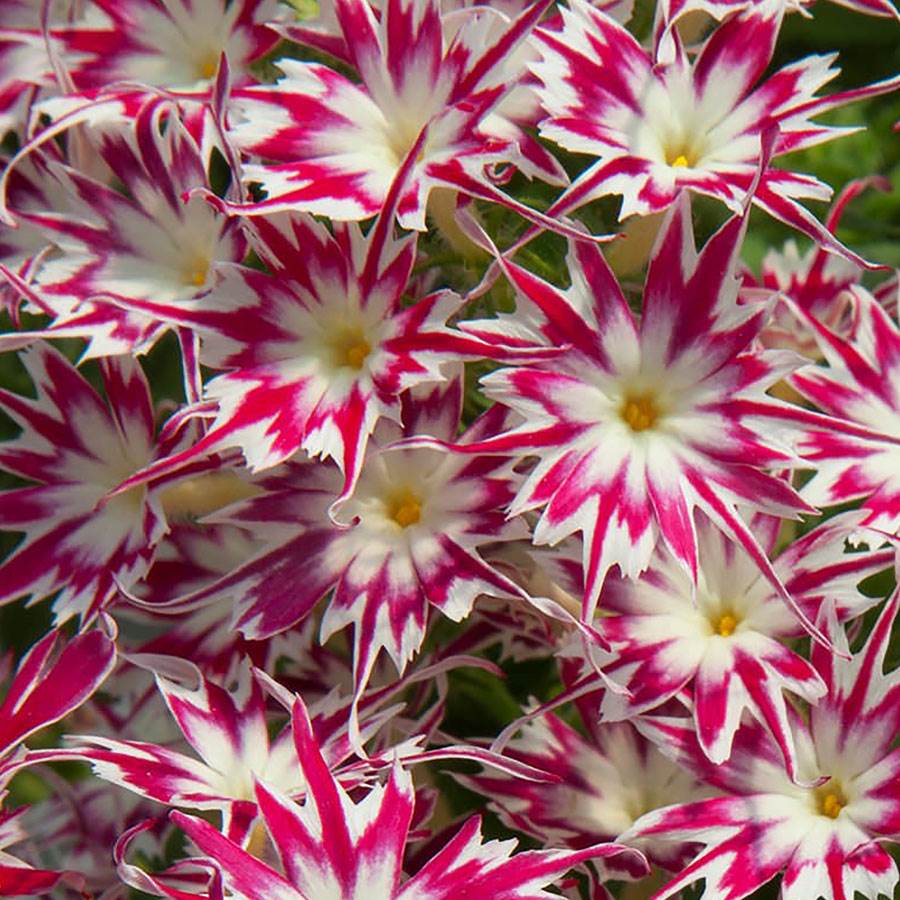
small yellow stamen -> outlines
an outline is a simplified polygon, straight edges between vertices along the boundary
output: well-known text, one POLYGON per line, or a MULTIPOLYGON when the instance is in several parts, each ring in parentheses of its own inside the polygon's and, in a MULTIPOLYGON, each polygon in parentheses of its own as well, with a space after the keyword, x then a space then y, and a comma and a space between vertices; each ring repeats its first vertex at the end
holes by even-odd
POLYGON ((848 802, 839 782, 832 778, 814 790, 817 814, 836 820, 848 802))
POLYGON ((371 349, 370 345, 364 339, 352 345, 345 352, 346 364, 355 369, 361 369, 371 349))
POLYGON ((844 806, 840 799, 836 793, 828 793, 822 799, 820 804, 821 812, 825 815, 833 819, 837 818, 844 806))
POLYGON ((659 409, 653 396, 645 393, 645 395, 627 397, 621 409, 621 417, 633 431, 638 432, 651 428, 656 422, 659 416, 659 409))
POLYGON ((669 164, 673 167, 689 167, 690 165, 688 158, 684 154, 680 154, 669 164))
POLYGON ((329 336, 327 340, 332 353, 333 364, 338 367, 347 367, 357 370, 362 368, 372 349, 370 344, 366 339, 361 328, 348 326, 338 329, 329 336))
POLYGON ((209 79, 215 76, 217 72, 219 60, 218 56, 209 56, 200 64, 199 68, 200 78, 205 79, 209 79))
POLYGON ((727 637, 733 634, 738 624, 738 622, 734 615, 727 613, 720 617, 716 625, 716 633, 723 637, 727 637))
POLYGON ((402 528, 406 528, 419 522, 421 518, 422 503, 420 498, 409 490, 405 490, 394 497, 388 504, 388 516, 402 528))
POLYGON ((209 273, 210 262, 209 258, 199 257, 190 260, 190 264, 184 269, 184 283, 199 287, 203 286, 207 281, 209 273))

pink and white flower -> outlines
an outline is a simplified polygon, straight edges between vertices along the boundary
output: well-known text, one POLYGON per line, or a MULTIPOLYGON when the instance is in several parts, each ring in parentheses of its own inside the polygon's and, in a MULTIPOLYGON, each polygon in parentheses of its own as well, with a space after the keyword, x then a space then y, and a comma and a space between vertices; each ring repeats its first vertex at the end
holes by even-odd
MULTIPOLYGON (((198 493, 216 491, 216 477, 234 474, 232 469, 185 482, 162 494, 162 503, 172 529, 158 545, 148 574, 131 590, 130 603, 116 608, 115 613, 127 622, 138 621, 144 630, 156 632, 155 636, 129 647, 130 651, 143 654, 178 656, 194 663, 207 675, 227 681, 244 657, 251 659, 254 665, 268 672, 282 651, 297 652, 297 632, 286 633, 283 640, 251 641, 231 627, 233 597, 223 597, 220 601, 199 606, 179 599, 223 577, 259 553, 267 545, 244 529, 229 525, 200 524, 196 522, 173 521, 169 498, 183 485, 190 487, 189 504, 195 502, 198 493)), ((230 493, 233 488, 229 485, 224 490, 230 493)), ((242 483, 235 474, 233 481, 242 483)))
POLYGON ((249 268, 231 269, 216 293, 205 296, 188 309, 185 305, 135 302, 134 306, 202 334, 202 363, 228 372, 211 380, 205 389, 206 399, 198 408, 184 410, 182 416, 204 415, 213 418, 204 436, 192 447, 144 471, 134 483, 177 468, 226 447, 239 446, 252 470, 270 468, 289 459, 301 449, 314 457, 332 458, 344 473, 344 486, 336 491, 348 495, 359 476, 368 439, 380 418, 399 419, 402 392, 417 385, 446 381, 443 366, 467 358, 477 358, 491 352, 491 347, 445 324, 463 305, 463 298, 443 289, 407 306, 402 301, 415 258, 416 234, 393 238, 391 201, 376 225, 365 237, 356 224, 336 225, 333 233, 308 215, 287 213, 253 220, 254 246, 273 272, 269 275, 249 268))
MULTIPOLYGON (((253 787, 255 778, 262 778, 288 796, 302 796, 306 790, 291 728, 285 726, 271 741, 269 737, 266 697, 260 678, 255 677, 246 663, 238 669, 236 687, 230 691, 202 675, 192 663, 172 657, 146 657, 146 662, 154 667, 157 687, 186 741, 200 759, 168 747, 142 741, 84 735, 70 736, 70 750, 47 752, 51 758, 79 759, 90 763, 98 776, 168 806, 222 812, 223 830, 239 843, 247 840, 257 815, 253 787)), ((317 732, 331 769, 345 763, 352 750, 346 735, 347 716, 334 716, 333 703, 328 701, 317 714, 317 732)), ((394 713, 376 711, 361 721, 363 739, 367 739, 394 713)), ((352 787, 365 779, 370 769, 363 765, 350 766, 342 777, 352 787)), ((396 749, 409 754, 410 746, 396 749)))
MULTIPOLYGON (((23 741, 40 730, 62 719, 82 705, 98 690, 114 667, 116 657, 115 644, 99 628, 76 636, 60 647, 62 633, 55 628, 30 648, 20 662, 0 706, 0 801, 5 798, 7 785, 15 772, 29 764, 27 755, 21 747, 23 741)), ((76 873, 33 867, 6 852, 4 848, 26 841, 28 833, 21 823, 29 808, 24 806, 12 812, 0 812, 0 896, 18 896, 50 890, 61 881, 77 888, 84 882, 76 873)))
POLYGON ((39 730, 58 721, 79 707, 95 693, 114 668, 116 657, 115 645, 101 629, 95 629, 76 636, 60 647, 61 632, 54 629, 31 647, 20 662, 0 706, 0 790, 4 786, 3 763, 11 760, 21 742, 39 730))
POLYGON ((205 821, 176 812, 171 816, 200 850, 217 863, 226 886, 237 899, 260 900, 450 900, 465 894, 490 897, 494 900, 539 900, 553 896, 542 889, 580 862, 626 855, 640 866, 640 854, 614 844, 598 844, 579 851, 561 850, 526 851, 512 856, 515 841, 482 843, 479 816, 468 819, 454 837, 410 878, 402 883, 404 851, 413 814, 414 795, 411 777, 395 762, 386 785, 374 785, 365 797, 354 802, 333 776, 320 750, 305 710, 298 699, 293 710, 293 730, 297 743, 297 753, 308 789, 306 801, 301 807, 261 781, 255 783, 256 798, 284 874, 242 849, 205 821))
MULTIPOLYGON (((564 844, 578 849, 603 840, 614 840, 648 810, 694 799, 707 791, 692 773, 672 763, 628 723, 598 724, 596 704, 586 722, 587 738, 552 713, 530 721, 503 751, 509 756, 559 777, 561 781, 544 783, 520 780, 493 773, 456 777, 466 786, 488 798, 489 804, 509 827, 524 832, 549 845, 564 844)), ((684 861, 684 849, 665 841, 642 841, 635 844, 652 862, 677 871, 679 863, 684 861)), ((608 860, 606 869, 620 878, 642 877, 643 867, 635 872, 632 859, 608 860)))
MULTIPOLYGON (((255 827, 259 814, 253 787, 258 778, 295 800, 302 799, 308 788, 298 756, 298 743, 289 722, 275 734, 266 701, 271 698, 289 711, 297 696, 258 670, 252 671, 246 663, 238 668, 235 683, 229 690, 203 676, 192 663, 172 657, 138 657, 142 663, 155 667, 157 687, 196 757, 159 744, 94 735, 69 736, 70 749, 30 753, 29 762, 66 759, 89 762, 97 776, 167 806, 221 812, 223 832, 238 843, 258 844, 263 830, 255 827)), ((478 662, 463 657, 446 659, 369 693, 358 702, 333 690, 311 709, 313 726, 323 759, 348 791, 368 784, 379 771, 400 758, 410 763, 443 758, 470 758, 517 777, 546 779, 553 776, 479 748, 451 745, 425 751, 424 746, 443 714, 442 687, 436 704, 419 709, 415 703, 406 704, 413 718, 397 718, 405 703, 388 706, 416 682, 436 678, 439 685, 447 669, 478 662), (353 757, 355 746, 370 743, 370 753, 359 760, 353 757), (378 732, 390 722, 392 734, 378 732)))
POLYGON ((532 3, 505 28, 497 30, 498 14, 490 9, 471 9, 449 39, 445 38, 439 0, 386 0, 379 19, 367 0, 336 0, 334 7, 347 56, 362 77, 359 85, 325 65, 282 59, 277 64, 286 76, 274 85, 261 85, 234 91, 229 110, 229 138, 245 152, 267 162, 244 165, 243 180, 260 183, 266 198, 233 208, 248 215, 296 208, 340 220, 361 220, 379 211, 406 157, 419 145, 397 209, 402 226, 424 230, 427 198, 433 188, 443 186, 502 202, 549 227, 563 227, 520 205, 497 189, 485 169, 509 163, 557 184, 565 181, 564 173, 552 157, 495 108, 515 84, 506 65, 549 4, 546 0, 532 3))
MULTIPOLYGON (((763 0, 663 0, 657 5, 654 35, 657 43, 668 39, 671 27, 681 18, 698 13, 704 13, 719 21, 734 13, 760 5, 763 0)), ((833 0, 838 4, 854 11, 875 16, 897 18, 900 14, 891 0, 833 0)), ((783 0, 786 12, 798 12, 809 15, 806 10, 810 3, 806 0, 783 0)))
POLYGON ((791 385, 835 420, 834 429, 810 429, 800 443, 800 452, 817 466, 817 474, 803 489, 803 497, 823 507, 861 498, 868 515, 863 524, 892 534, 900 531, 900 327, 866 290, 858 286, 849 289, 856 307, 854 325, 848 338, 839 336, 798 308, 796 313, 815 336, 828 365, 804 368, 790 376, 791 385))
MULTIPOLYGON (((784 295, 812 316, 834 331, 845 332, 850 320, 850 297, 845 291, 862 280, 862 270, 845 259, 829 252, 821 245, 815 245, 801 254, 795 241, 791 238, 780 251, 772 248, 763 259, 759 280, 746 271, 743 279, 747 287, 757 287, 784 295)), ((794 349, 813 359, 818 359, 820 355, 814 336, 798 321, 790 306, 779 297, 772 312, 772 318, 759 337, 765 346, 794 349)), ((836 198, 825 221, 825 227, 835 234, 847 205, 868 187, 889 190, 889 186, 882 178, 865 178, 850 182, 836 198)))
POLYGON ((897 78, 824 97, 814 95, 838 73, 830 67, 834 56, 813 56, 784 67, 754 88, 771 61, 784 10, 783 0, 759 2, 727 20, 712 33, 692 63, 672 32, 673 59, 648 53, 624 27, 581 0, 574 0, 562 13, 565 25, 561 31, 537 30, 536 38, 544 58, 531 67, 543 84, 537 89, 548 116, 541 124, 541 134, 570 151, 588 154, 597 159, 548 212, 565 212, 608 193, 622 195, 621 217, 650 214, 669 207, 683 188, 716 198, 738 213, 751 194, 755 205, 858 265, 866 263, 846 248, 798 202, 827 199, 831 188, 811 176, 768 167, 768 135, 777 126, 771 153, 775 157, 845 135, 848 129, 816 124, 812 117, 859 99, 895 90, 900 84, 897 78), (758 184, 754 184, 761 158, 765 164, 758 184))
POLYGON ((250 81, 249 65, 275 46, 279 35, 270 27, 278 17, 278 0, 92 0, 106 14, 108 26, 92 33, 72 34, 73 50, 87 45, 97 53, 93 63, 82 65, 75 81, 79 89, 104 87, 115 81, 188 93, 208 93, 224 52, 234 77, 239 82, 250 81))
POLYGON ((751 342, 765 323, 766 308, 756 304, 737 305, 736 259, 743 235, 742 219, 733 218, 711 238, 698 256, 695 250, 687 195, 668 218, 650 263, 639 325, 600 250, 584 241, 573 245, 568 258, 573 287, 563 292, 511 262, 503 265, 521 297, 517 314, 465 325, 486 340, 540 343, 570 348, 553 362, 499 370, 482 380, 486 394, 520 414, 523 425, 470 446, 470 452, 516 452, 538 458, 510 509, 513 515, 545 506, 534 533, 534 542, 553 544, 578 531, 584 535, 584 622, 591 622, 606 572, 615 565, 629 578, 645 570, 660 540, 695 584, 699 569, 694 510, 702 510, 729 538, 739 543, 809 630, 815 630, 788 593, 760 545, 737 510, 737 505, 783 517, 811 511, 787 482, 765 470, 801 464, 789 445, 791 409, 764 392, 798 364, 793 353, 752 349, 751 342))
MULTIPOLYGON (((55 192, 65 195, 65 208, 36 209, 34 202, 14 212, 14 218, 57 249, 32 266, 27 282, 14 271, 1 270, 11 285, 30 299, 32 307, 53 317, 46 336, 78 336, 90 340, 89 357, 146 351, 166 329, 168 324, 122 304, 143 300, 176 306, 200 295, 212 301, 220 287, 222 269, 242 261, 247 245, 233 221, 225 219, 200 197, 182 201, 187 191, 207 185, 206 165, 199 147, 181 124, 174 105, 151 97, 138 111, 133 123, 93 133, 99 157, 127 193, 91 178, 75 167, 53 160, 43 163, 55 192)), ((6 340, 20 344, 27 335, 11 332, 6 340)))
MULTIPOLYGON (((808 900, 821 897, 850 898, 858 891, 867 898, 892 895, 898 880, 897 865, 880 843, 896 838, 900 825, 900 749, 893 747, 900 722, 900 670, 884 673, 885 655, 900 599, 896 593, 884 608, 863 648, 845 661, 823 647, 813 646, 813 663, 827 686, 827 694, 811 710, 808 724, 796 713, 791 717, 804 786, 791 781, 784 770, 780 755, 766 733, 754 723, 739 731, 732 757, 726 765, 712 766, 699 749, 692 729, 679 719, 639 720, 639 727, 673 757, 731 795, 671 807, 644 815, 622 839, 652 836, 679 841, 696 840, 707 846, 667 887, 654 895, 654 900, 670 897, 695 880, 706 879, 706 890, 725 900, 744 898, 783 870, 781 896, 786 900, 808 900)), ((829 634, 841 653, 849 651, 845 635, 833 625, 829 634)))
POLYGON ((85 625, 116 596, 119 586, 130 587, 147 571, 155 546, 166 530, 156 488, 139 487, 97 506, 120 481, 152 460, 155 451, 154 418, 148 384, 138 364, 126 357, 101 361, 106 402, 62 355, 43 342, 21 353, 21 359, 36 388, 38 397, 34 400, 0 389, 0 408, 24 429, 19 437, 0 445, 0 467, 38 484, 5 491, 0 509, 0 526, 25 533, 25 537, 0 566, 0 602, 8 603, 26 594, 34 600, 56 593, 52 608, 59 624, 77 615, 85 625))
MULTIPOLYGON (((338 507, 343 524, 335 524, 327 513, 342 482, 336 469, 308 462, 293 462, 258 482, 266 492, 222 512, 221 519, 265 535, 267 530, 290 531, 253 559, 183 601, 198 604, 222 597, 235 598, 235 627, 255 640, 271 636, 306 618, 329 591, 335 591, 322 620, 322 640, 349 624, 354 624, 354 676, 358 692, 365 684, 382 647, 401 672, 423 643, 430 605, 457 621, 467 616, 478 593, 523 597, 523 591, 481 559, 476 548, 487 543, 528 537, 523 521, 506 522, 505 509, 516 490, 510 460, 501 456, 466 456, 428 447, 380 450, 371 446, 354 493, 338 507)), ((447 442, 457 434, 463 388, 458 378, 445 385, 406 394, 402 410, 407 434, 430 434, 447 442)), ((460 438, 463 443, 482 439, 503 426, 504 412, 498 407, 477 420, 460 438)), ((400 436, 397 429, 384 428, 381 438, 400 436)))
MULTIPOLYGON (((604 719, 625 720, 657 707, 688 687, 692 688, 693 716, 700 748, 716 764, 727 760, 744 711, 764 724, 779 745, 791 777, 797 777, 797 762, 784 690, 815 704, 827 688, 815 669, 785 642, 803 635, 803 629, 750 558, 702 515, 697 522, 699 573, 695 585, 669 550, 660 545, 649 569, 637 580, 609 578, 600 599, 605 615, 597 625, 617 653, 617 660, 606 669, 610 677, 627 687, 630 694, 606 694, 601 709, 604 719)), ((791 544, 773 560, 775 572, 810 621, 817 621, 822 604, 835 604, 839 620, 855 618, 877 601, 860 593, 857 585, 865 578, 891 566, 892 551, 845 553, 845 541, 859 521, 858 514, 829 521, 791 544)), ((760 516, 749 524, 768 556, 773 557, 781 522, 760 516)))

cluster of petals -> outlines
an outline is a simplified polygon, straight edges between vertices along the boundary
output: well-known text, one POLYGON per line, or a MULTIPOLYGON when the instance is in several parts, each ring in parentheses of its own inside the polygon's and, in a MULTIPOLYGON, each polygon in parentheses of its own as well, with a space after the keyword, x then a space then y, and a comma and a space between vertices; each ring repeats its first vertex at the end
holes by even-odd
MULTIPOLYGON (((822 218, 808 207, 832 196, 814 168, 820 147, 863 130, 822 116, 854 103, 889 104, 900 75, 836 90, 836 52, 783 62, 782 25, 815 36, 818 11, 804 0, 660 0, 633 20, 630 0, 5 0, 0 18, 0 896, 276 900, 663 899, 702 887, 707 900, 741 900, 778 878, 784 900, 872 900, 895 893, 900 876, 889 846, 900 838, 900 669, 896 667, 900 558, 900 284, 873 244, 859 249, 848 223, 892 190, 887 173, 855 172, 822 218), (793 233, 784 244, 760 247, 767 228, 793 233)), ((886 30, 900 28, 892 0, 836 0, 848 22, 867 14, 886 30)))

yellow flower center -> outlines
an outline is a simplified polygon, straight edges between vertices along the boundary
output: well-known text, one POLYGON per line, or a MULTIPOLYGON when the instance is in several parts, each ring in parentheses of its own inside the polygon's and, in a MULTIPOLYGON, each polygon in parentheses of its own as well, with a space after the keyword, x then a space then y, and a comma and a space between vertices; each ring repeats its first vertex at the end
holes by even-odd
POLYGON ((659 417, 660 411, 655 399, 650 393, 641 395, 626 397, 620 412, 622 419, 634 432, 640 432, 652 428, 659 417))
POLYGON ((210 260, 203 258, 198 258, 191 263, 186 269, 184 275, 184 283, 198 287, 203 286, 206 282, 209 274, 210 260))
POLYGON ((361 369, 370 353, 372 348, 360 328, 345 330, 339 333, 331 343, 334 363, 339 367, 347 367, 357 370, 361 369))
POLYGON ((392 496, 387 503, 387 516, 402 528, 406 528, 419 522, 421 518, 422 503, 420 498, 408 488, 392 496))
POLYGON ((715 631, 719 636, 727 637, 733 634, 739 622, 734 615, 730 613, 724 613, 718 620, 715 625, 715 631))
POLYGON ((666 151, 665 156, 666 165, 676 168, 691 168, 695 166, 698 160, 699 156, 692 148, 680 142, 666 151))
POLYGON ((838 783, 831 779, 816 790, 817 798, 817 806, 819 814, 826 816, 832 819, 836 819, 842 810, 847 804, 847 799, 838 783))
POLYGON ((220 54, 211 52, 196 66, 200 79, 208 79, 213 78, 216 74, 218 69, 220 54))

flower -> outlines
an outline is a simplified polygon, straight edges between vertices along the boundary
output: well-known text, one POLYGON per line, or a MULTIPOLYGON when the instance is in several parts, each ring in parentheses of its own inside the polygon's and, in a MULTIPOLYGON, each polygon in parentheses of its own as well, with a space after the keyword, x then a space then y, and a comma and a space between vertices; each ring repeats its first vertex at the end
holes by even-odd
MULTIPOLYGON (((220 810, 223 831, 236 841, 243 842, 250 836, 257 816, 253 781, 258 776, 289 796, 303 796, 307 787, 297 760, 294 736, 289 724, 270 740, 262 676, 255 676, 248 665, 239 666, 233 691, 202 675, 197 667, 185 660, 161 656, 141 658, 155 670, 156 684, 173 718, 199 759, 170 748, 148 742, 87 735, 71 736, 68 751, 46 751, 48 758, 88 761, 99 777, 163 804, 201 810, 220 810)), ((346 737, 347 714, 336 716, 332 697, 316 711, 318 739, 332 769, 346 762, 351 750, 346 737)), ((364 739, 372 735, 396 710, 377 712, 367 714, 362 724, 364 739)), ((368 773, 367 765, 345 766, 341 777, 350 787, 362 782, 368 773)), ((407 755, 418 748, 415 739, 390 751, 407 755)))
MULTIPOLYGON (((490 805, 509 827, 532 835, 546 845, 563 844, 580 849, 602 840, 614 840, 648 810, 699 797, 705 790, 693 774, 671 762, 628 723, 598 724, 596 703, 586 721, 587 738, 552 713, 528 722, 503 751, 512 757, 558 776, 560 781, 545 783, 505 777, 496 773, 457 777, 465 786, 487 797, 490 805)), ((640 841, 634 845, 655 863, 677 871, 684 858, 684 849, 667 841, 640 841)), ((604 866, 619 877, 632 878, 644 875, 643 867, 633 870, 633 859, 609 860, 604 866)))
POLYGON ((199 414, 213 419, 202 438, 189 448, 153 465, 120 486, 120 490, 172 471, 221 448, 239 446, 252 470, 274 467, 303 450, 314 457, 333 458, 345 475, 341 494, 348 497, 359 476, 369 436, 380 418, 399 419, 402 393, 414 386, 445 381, 444 367, 466 358, 478 358, 493 351, 488 345, 445 324, 463 306, 463 298, 443 289, 405 306, 403 298, 415 258, 416 234, 393 238, 393 212, 402 180, 401 174, 376 225, 365 236, 356 224, 335 224, 334 233, 308 215, 294 213, 256 218, 253 223, 254 247, 272 270, 272 276, 246 267, 232 269, 216 292, 191 305, 132 301, 131 306, 177 324, 195 329, 203 338, 201 362, 228 371, 208 383, 205 402, 182 411, 169 426, 199 414))
MULTIPOLYGON (((779 745, 791 777, 796 777, 797 762, 784 691, 789 691, 814 704, 825 692, 825 684, 812 666, 784 642, 802 635, 802 628, 751 559, 702 515, 697 522, 700 567, 696 586, 662 544, 641 579, 609 578, 600 599, 605 615, 597 626, 617 652, 617 659, 605 671, 630 690, 630 694, 606 694, 602 707, 603 719, 628 719, 661 705, 687 687, 692 687, 693 716, 701 749, 716 764, 726 761, 745 710, 765 725, 779 745)), ((774 561, 775 571, 810 621, 817 621, 822 604, 836 604, 840 620, 855 618, 877 601, 860 594, 857 585, 865 578, 890 566, 891 551, 846 553, 844 543, 859 521, 857 514, 832 519, 789 545, 774 561)), ((749 526, 771 557, 781 522, 758 515, 749 526)))
MULTIPOLYGON (((770 249, 762 261, 759 281, 745 271, 744 282, 748 288, 756 287, 784 294, 812 316, 833 330, 846 330, 850 299, 845 290, 861 281, 862 271, 842 257, 830 253, 821 245, 814 245, 802 254, 792 238, 786 242, 782 250, 770 249)), ((793 349, 815 360, 820 356, 815 339, 797 320, 790 307, 779 298, 773 311, 772 318, 760 335, 760 340, 767 346, 793 349)), ((889 188, 880 177, 852 180, 839 194, 832 206, 825 223, 827 229, 834 233, 848 204, 869 186, 884 190, 889 188)))
POLYGON ((439 0, 386 0, 379 20, 367 0, 336 0, 334 10, 341 29, 346 55, 361 75, 360 85, 324 65, 281 58, 277 64, 286 76, 274 85, 260 85, 234 91, 229 138, 243 151, 269 163, 248 163, 244 168, 245 182, 258 182, 267 195, 261 200, 232 207, 244 214, 296 209, 329 216, 335 220, 359 220, 379 212, 405 159, 418 147, 396 211, 403 227, 424 230, 428 194, 439 185, 501 202, 548 227, 563 227, 514 201, 496 188, 484 169, 508 162, 559 184, 566 177, 558 165, 514 124, 495 109, 516 83, 506 64, 549 4, 548 0, 533 3, 498 33, 496 12, 473 8, 450 38, 445 40, 439 0))
POLYGON ((835 56, 815 56, 787 65, 753 89, 771 61, 785 6, 783 0, 769 0, 749 6, 720 25, 705 42, 692 64, 672 31, 673 59, 647 52, 623 26, 581 0, 574 0, 562 12, 565 25, 561 31, 538 30, 535 36, 544 58, 531 68, 543 84, 536 88, 548 116, 540 125, 541 134, 568 150, 592 155, 596 160, 548 212, 559 214, 607 194, 622 194, 620 218, 653 213, 669 207, 684 188, 716 198, 738 213, 747 200, 763 156, 764 168, 752 194, 752 203, 860 266, 867 263, 846 248, 797 201, 804 199, 827 199, 831 189, 811 176, 770 168, 765 147, 773 126, 777 126, 772 156, 793 152, 843 135, 847 129, 815 124, 811 117, 858 99, 894 90, 900 83, 897 78, 820 98, 814 94, 838 73, 829 67, 835 56))
MULTIPOLYGON (((223 512, 221 519, 265 535, 268 529, 276 533, 269 546, 247 562, 183 600, 194 605, 225 597, 236 599, 234 623, 248 638, 261 639, 285 630, 310 615, 322 597, 335 590, 321 623, 322 640, 348 624, 354 624, 354 678, 358 693, 365 684, 379 651, 384 648, 401 672, 423 643, 430 605, 457 621, 467 616, 478 593, 523 597, 523 591, 479 557, 477 548, 485 543, 528 537, 523 522, 507 522, 504 510, 516 491, 510 460, 500 456, 473 457, 429 447, 398 449, 369 449, 355 491, 338 506, 339 525, 327 513, 341 482, 336 469, 311 462, 292 462, 258 482, 265 492, 223 512)), ((406 393, 402 411, 407 434, 431 434, 446 441, 457 435, 463 386, 457 377, 446 385, 406 393)), ((475 421, 459 440, 477 441, 501 427, 505 416, 499 407, 475 421)), ((381 428, 382 441, 399 435, 399 429, 381 428)))
POLYGON ((800 452, 817 466, 817 474, 803 489, 803 497, 822 507, 860 498, 868 515, 862 524, 892 534, 900 531, 900 327, 864 288, 855 286, 849 289, 856 309, 852 333, 846 338, 839 336, 796 306, 796 314, 813 333, 829 365, 804 368, 790 376, 790 383, 797 391, 832 417, 833 429, 809 428, 799 445, 800 452))
MULTIPOLYGON (((22 658, 0 705, 0 801, 6 798, 6 786, 18 771, 29 764, 28 755, 20 747, 22 741, 77 709, 97 691, 114 668, 116 657, 115 643, 101 630, 95 629, 78 635, 66 642, 60 630, 53 629, 31 647, 22 658)), ((9 896, 48 891, 61 881, 75 888, 83 886, 83 878, 72 872, 35 868, 6 852, 4 848, 26 840, 28 835, 22 824, 22 817, 28 813, 29 807, 23 806, 12 812, 0 812, 0 895, 9 896)))
POLYGON ((82 65, 77 84, 80 88, 103 87, 113 82, 128 82, 182 92, 208 92, 224 52, 237 81, 249 81, 249 65, 277 44, 279 34, 270 27, 278 15, 277 0, 104 0, 95 0, 109 19, 102 28, 82 36, 73 35, 75 49, 86 43, 98 52, 91 64, 82 65))
POLYGON ((19 744, 37 731, 61 719, 79 707, 94 694, 103 683, 115 665, 116 651, 114 642, 100 629, 89 630, 65 642, 59 629, 53 629, 31 647, 21 660, 0 706, 0 789, 5 785, 3 764, 11 761, 19 744))
POLYGON ((700 878, 706 879, 707 890, 723 900, 740 900, 784 870, 780 893, 784 900, 812 900, 819 897, 852 897, 857 890, 868 898, 891 896, 898 880, 897 866, 879 842, 896 834, 900 825, 900 796, 896 790, 900 771, 900 748, 891 749, 900 725, 900 670, 884 673, 885 654, 900 600, 896 592, 882 611, 863 648, 850 659, 846 637, 832 622, 829 633, 837 648, 849 657, 841 660, 825 647, 813 646, 813 662, 827 687, 827 694, 811 709, 809 724, 794 713, 792 720, 803 784, 791 782, 770 739, 755 723, 739 731, 731 761, 715 768, 706 761, 686 720, 649 718, 639 726, 661 749, 731 795, 674 806, 645 814, 622 839, 653 836, 679 841, 698 840, 706 848, 654 898, 664 900, 700 878))
POLYGON ((766 396, 765 391, 798 365, 794 354, 754 349, 750 344, 767 319, 764 305, 738 305, 735 266, 744 228, 741 218, 732 218, 707 243, 698 257, 694 247, 687 194, 668 217, 649 267, 639 325, 600 250, 585 242, 571 245, 568 262, 573 286, 564 293, 511 262, 504 267, 521 297, 517 314, 464 326, 485 340, 541 343, 569 348, 554 361, 498 370, 482 380, 486 394, 521 415, 523 423, 510 431, 469 445, 468 452, 514 452, 538 458, 510 508, 513 515, 545 506, 534 532, 534 542, 553 544, 578 531, 584 535, 585 588, 582 615, 590 623, 607 570, 615 564, 629 578, 645 570, 660 539, 695 584, 699 575, 694 510, 701 509, 728 537, 741 545, 809 630, 816 631, 790 596, 737 509, 738 504, 781 517, 811 511, 786 481, 764 471, 768 468, 797 466, 800 461, 786 442, 791 436, 791 408, 766 396))
POLYGON ((451 900, 465 893, 500 900, 539 900, 553 896, 542 889, 573 866, 590 859, 628 855, 640 866, 640 854, 615 844, 599 844, 579 851, 557 850, 528 851, 512 855, 515 841, 481 841, 479 816, 468 819, 454 837, 411 878, 401 884, 403 856, 413 812, 412 778, 395 762, 386 785, 375 785, 361 800, 353 801, 332 775, 320 751, 302 702, 296 701, 293 712, 293 730, 297 744, 297 753, 308 788, 307 800, 301 807, 257 780, 255 793, 270 838, 283 867, 283 874, 256 858, 204 821, 176 812, 171 816, 201 850, 217 863, 226 886, 238 897, 254 900, 364 900, 451 900))
MULTIPOLYGON (((152 96, 138 111, 132 123, 109 126, 95 135, 98 157, 122 189, 113 188, 56 159, 40 160, 51 189, 66 198, 65 208, 36 208, 36 202, 14 212, 14 218, 55 246, 55 252, 33 263, 28 281, 7 270, 4 274, 16 290, 29 298, 36 309, 54 317, 50 326, 33 334, 82 337, 89 340, 88 357, 145 352, 165 331, 168 324, 125 303, 144 300, 177 306, 201 295, 212 300, 219 289, 221 268, 241 261, 247 245, 234 222, 223 218, 199 196, 183 203, 182 195, 207 183, 206 163, 199 147, 180 122, 173 104, 152 96)), ((10 333, 8 340, 20 344, 28 334, 10 333)))
POLYGON ((7 603, 27 593, 36 600, 56 592, 52 607, 58 624, 80 615, 83 625, 89 623, 116 595, 120 586, 130 587, 147 571, 155 546, 167 529, 159 504, 157 487, 139 487, 97 507, 113 487, 152 459, 155 451, 154 420, 149 388, 140 366, 127 356, 101 361, 101 374, 108 403, 60 353, 40 342, 22 353, 21 359, 38 392, 35 401, 0 389, 0 407, 23 428, 21 435, 0 445, 0 467, 38 484, 4 491, 0 505, 0 526, 25 533, 24 539, 0 566, 0 602, 7 603))

